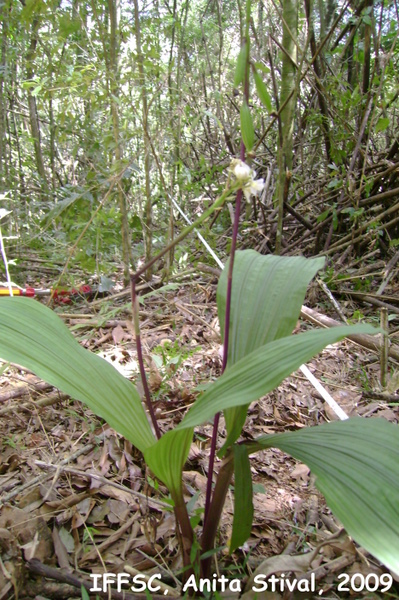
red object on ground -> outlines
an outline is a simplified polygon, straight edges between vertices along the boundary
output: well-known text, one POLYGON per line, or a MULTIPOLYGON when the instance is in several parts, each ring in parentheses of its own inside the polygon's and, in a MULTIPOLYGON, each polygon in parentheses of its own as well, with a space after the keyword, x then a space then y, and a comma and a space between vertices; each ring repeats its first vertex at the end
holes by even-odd
POLYGON ((82 285, 77 289, 73 288, 68 290, 69 289, 60 289, 52 290, 51 296, 54 302, 61 304, 70 304, 76 299, 94 294, 92 287, 88 285, 82 285))
MULTIPOLYGON (((92 288, 90 285, 82 285, 77 289, 73 288, 71 289, 53 289, 55 290, 47 289, 43 290, 30 287, 24 288, 16 288, 12 287, 13 296, 38 297, 51 296, 54 302, 60 304, 70 304, 79 299, 94 296, 96 292, 92 288)), ((0 297, 10 296, 10 292, 8 287, 0 287, 0 297)))
MULTIPOLYGON (((36 295, 35 290, 34 288, 28 287, 24 289, 16 288, 12 287, 13 296, 22 296, 33 297, 36 295)), ((8 287, 2 287, 4 288, 0 288, 0 296, 10 296, 9 289, 8 287)))

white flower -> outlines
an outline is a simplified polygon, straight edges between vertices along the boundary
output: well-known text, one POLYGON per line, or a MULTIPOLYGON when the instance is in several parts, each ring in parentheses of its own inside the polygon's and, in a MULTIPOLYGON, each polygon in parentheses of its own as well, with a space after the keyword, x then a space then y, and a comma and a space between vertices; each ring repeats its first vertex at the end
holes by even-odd
MULTIPOLYGON (((246 183, 244 187, 242 188, 243 190, 244 195, 247 201, 249 201, 252 194, 253 195, 255 196, 263 190, 265 183, 264 184, 264 179, 260 178, 262 179, 252 179, 246 183)), ((255 176, 255 173, 253 173, 253 176, 255 176)))
POLYGON ((235 177, 242 190, 247 201, 250 200, 251 195, 256 195, 262 191, 264 187, 264 179, 255 179, 256 174, 252 168, 242 161, 237 159, 233 159, 230 166, 229 170, 235 177))
POLYGON ((248 165, 241 160, 234 158, 231 163, 229 170, 235 177, 237 182, 242 190, 246 200, 249 202, 251 196, 255 196, 264 189, 265 183, 263 179, 255 179, 256 175, 255 171, 248 165))
POLYGON ((240 160, 232 161, 232 170, 236 178, 240 182, 247 182, 252 176, 252 172, 251 168, 247 164, 240 160))

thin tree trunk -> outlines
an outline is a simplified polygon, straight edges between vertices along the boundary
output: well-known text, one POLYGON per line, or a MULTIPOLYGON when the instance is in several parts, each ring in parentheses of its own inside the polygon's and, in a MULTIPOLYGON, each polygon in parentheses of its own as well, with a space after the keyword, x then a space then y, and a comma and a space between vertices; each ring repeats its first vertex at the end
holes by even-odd
MULTIPOLYGON (((30 87, 28 90, 28 101, 30 124, 34 146, 36 165, 37 170, 43 185, 46 192, 48 187, 41 146, 41 138, 40 125, 38 117, 37 108, 36 97, 32 95, 30 87)), ((28 81, 33 79, 34 73, 33 63, 36 51, 38 41, 39 17, 35 16, 32 21, 31 40, 29 48, 26 57, 26 76, 28 81)))
POLYGON ((9 7, 5 1, 0 9, 2 30, 1 45, 0 70, 0 190, 4 191, 6 184, 5 180, 7 171, 6 142, 6 103, 4 91, 6 72, 8 40, 8 25, 9 7))
MULTIPOLYGON (((144 64, 144 59, 141 46, 141 33, 139 13, 138 0, 134 0, 135 18, 135 31, 136 41, 137 61, 139 73, 139 80, 141 89, 142 105, 142 118, 144 137, 144 155, 145 177, 145 195, 144 218, 144 236, 145 258, 146 264, 151 259, 152 253, 152 205, 151 190, 150 171, 151 167, 150 152, 151 152, 148 127, 148 107, 147 94, 145 82, 144 64)), ((152 269, 148 269, 146 273, 146 280, 151 279, 152 273, 152 269)))
POLYGON ((51 48, 44 44, 44 51, 47 57, 49 65, 49 69, 50 89, 48 90, 49 98, 48 102, 50 134, 50 160, 51 182, 51 186, 53 191, 55 190, 57 177, 56 175, 55 160, 56 156, 55 137, 56 126, 55 124, 53 102, 53 70, 52 55, 51 48))
POLYGON ((297 52, 296 39, 298 23, 298 5, 297 0, 283 0, 283 31, 282 46, 284 50, 282 57, 282 75, 280 97, 280 106, 285 106, 281 112, 281 139, 278 152, 278 166, 279 170, 278 189, 278 218, 276 236, 276 244, 275 251, 277 255, 281 252, 285 195, 288 191, 293 161, 293 136, 296 100, 296 74, 297 52))
MULTIPOLYGON (((371 48, 372 26, 369 22, 364 24, 364 59, 363 70, 362 91, 364 95, 368 93, 370 86, 370 75, 371 53, 371 48)), ((366 9, 370 9, 370 11, 367 15, 372 21, 373 15, 373 0, 368 0, 366 4, 366 9)))
MULTIPOLYGON (((174 140, 174 152, 173 163, 171 171, 171 175, 170 194, 167 195, 169 206, 168 239, 168 244, 171 243, 174 237, 174 220, 173 205, 171 199, 173 197, 176 181, 176 172, 178 167, 180 148, 180 116, 175 114, 175 108, 179 101, 180 92, 179 83, 179 59, 177 63, 177 75, 175 85, 172 81, 172 77, 174 58, 174 53, 177 19, 177 1, 173 0, 172 16, 173 20, 171 35, 170 49, 168 65, 168 89, 170 113, 170 122, 174 140)), ((174 247, 171 247, 170 252, 166 255, 165 264, 165 277, 167 281, 169 278, 174 258, 174 247)))
MULTIPOLYGON (((118 105, 115 99, 119 96, 118 73, 119 41, 118 37, 119 33, 119 0, 108 0, 109 15, 110 23, 110 45, 109 60, 108 64, 109 68, 108 74, 110 97, 111 111, 115 144, 115 160, 119 168, 122 168, 123 151, 120 139, 120 130, 118 105)), ((128 212, 127 201, 121 181, 118 186, 118 202, 121 218, 122 252, 124 271, 124 282, 126 286, 130 280, 131 254, 131 245, 130 232, 128 220, 128 212)))
POLYGON ((305 0, 305 7, 310 37, 310 43, 312 54, 312 63, 315 75, 316 75, 315 85, 321 114, 322 115, 321 124, 324 140, 326 153, 328 162, 332 163, 329 123, 329 118, 325 94, 322 84, 323 74, 320 58, 317 54, 317 48, 313 25, 310 0, 305 0))

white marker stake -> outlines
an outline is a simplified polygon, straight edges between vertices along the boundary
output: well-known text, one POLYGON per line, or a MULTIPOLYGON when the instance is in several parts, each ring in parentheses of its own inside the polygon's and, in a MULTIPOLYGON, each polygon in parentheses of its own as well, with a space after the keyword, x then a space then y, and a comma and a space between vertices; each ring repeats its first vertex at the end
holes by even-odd
POLYGON ((320 394, 332 409, 335 413, 341 420, 345 420, 349 418, 348 416, 327 391, 314 376, 310 371, 306 365, 301 365, 300 369, 305 376, 320 394))

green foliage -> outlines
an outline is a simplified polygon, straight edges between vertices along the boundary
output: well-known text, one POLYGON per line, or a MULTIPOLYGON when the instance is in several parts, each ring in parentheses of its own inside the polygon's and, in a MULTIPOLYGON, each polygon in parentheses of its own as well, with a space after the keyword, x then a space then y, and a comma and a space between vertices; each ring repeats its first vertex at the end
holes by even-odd
POLYGON ((133 385, 123 377, 105 360, 87 351, 78 344, 61 320, 53 311, 38 302, 23 297, 15 298, 5 297, 0 304, 0 351, 3 356, 9 356, 11 362, 22 364, 36 373, 43 379, 72 397, 87 404, 92 411, 102 417, 113 427, 143 451, 155 441, 138 393, 133 385))
POLYGON ((234 79, 234 87, 238 87, 244 80, 246 67, 248 58, 248 53, 249 51, 247 43, 244 43, 241 48, 240 52, 237 59, 236 68, 234 79))
POLYGON ((181 347, 177 339, 174 343, 168 341, 156 347, 152 353, 151 356, 156 366, 161 372, 163 376, 163 382, 168 381, 180 367, 184 361, 195 353, 201 350, 199 346, 192 348, 185 348, 181 347))
MULTIPOLYGON (((190 409, 178 428, 189 427, 194 427, 212 418, 216 412, 223 411, 230 408, 247 405, 273 390, 277 386, 303 363, 308 361, 326 346, 336 342, 348 335, 354 335, 358 333, 366 333, 371 334, 377 332, 371 325, 355 325, 351 326, 335 327, 331 329, 314 330, 278 339, 258 348, 239 360, 234 366, 226 370, 222 376, 208 387, 204 393, 190 409)), ((252 325, 254 332, 256 325, 252 325)))
POLYGON ((244 100, 241 106, 240 112, 241 130, 241 134, 246 148, 249 153, 252 149, 254 144, 255 136, 254 128, 251 113, 246 100, 244 100))
POLYGON ((326 498, 330 507, 342 522, 350 535, 360 544, 395 572, 399 573, 399 552, 397 542, 399 538, 399 499, 398 476, 399 443, 398 426, 388 422, 381 418, 367 419, 357 417, 344 421, 331 423, 315 427, 277 435, 265 436, 255 441, 261 448, 276 446, 307 464, 316 476, 316 485, 326 498))
POLYGON ((85 587, 82 584, 81 589, 81 596, 82 600, 89 600, 90 598, 88 593, 85 587))
POLYGON ((191 444, 193 435, 193 428, 187 428, 179 431, 170 431, 165 434, 154 444, 145 450, 144 455, 147 463, 156 476, 158 476, 167 486, 173 497, 179 498, 182 494, 182 481, 181 476, 184 465, 187 459, 191 444))
POLYGON ((253 73, 257 91, 259 98, 264 106, 265 106, 269 113, 272 111, 272 105, 270 96, 265 85, 261 76, 255 67, 253 73))
MULTIPOLYGON (((238 153, 238 107, 230 97, 231 80, 247 94, 252 35, 264 57, 269 33, 282 34, 281 19, 269 10, 266 23, 248 0, 244 10, 231 0, 220 3, 187 2, 172 14, 157 2, 139 13, 143 54, 138 58, 134 43, 134 17, 132 5, 122 6, 117 38, 120 66, 109 75, 109 17, 107 4, 58 5, 40 0, 27 0, 24 6, 16 2, 3 19, 3 29, 12 42, 5 50, 8 68, 2 75, 16 97, 2 108, 5 115, 10 108, 5 153, 5 184, 15 195, 13 212, 32 249, 46 244, 48 254, 60 246, 65 252, 87 231, 74 257, 75 264, 94 271, 100 255, 116 254, 121 242, 121 214, 115 198, 121 189, 126 200, 136 253, 142 254, 144 178, 146 159, 150 159, 155 220, 159 244, 166 238, 167 194, 181 196, 190 216, 206 209, 215 192, 225 185, 222 163, 238 153), (35 110, 40 118, 40 141, 47 181, 38 175, 34 135, 26 126, 27 115, 14 102, 26 106, 28 97, 36 102, 35 110), (147 132, 140 116, 144 90, 148 97, 147 132), (137 81, 136 66, 139 58, 143 60, 145 87, 137 81), (234 67, 237 29, 244 42, 234 67), (120 118, 119 132, 115 133, 113 107, 117 107, 120 118), (151 157, 144 150, 144 140, 151 141, 151 157), (115 151, 121 147, 121 160, 115 160, 115 151), (13 80, 21 72, 26 81, 13 80)), ((136 389, 103 360, 80 348, 57 317, 42 306, 27 299, 3 299, 0 304, 0 353, 9 360, 23 364, 65 392, 87 404, 141 450, 154 474, 167 484, 177 508, 182 501, 181 474, 195 427, 223 410, 229 435, 220 454, 233 459, 235 466, 235 511, 231 549, 243 543, 250 532, 251 494, 242 493, 251 486, 247 444, 236 444, 246 418, 248 405, 274 388, 290 373, 324 347, 353 332, 376 332, 369 326, 311 331, 291 337, 308 284, 323 262, 260 256, 253 252, 241 252, 235 258, 227 371, 216 381, 209 384, 179 426, 156 441, 136 389)), ((320 58, 329 66, 315 86, 310 69, 301 84, 301 102, 291 108, 298 120, 297 157, 301 156, 301 176, 307 187, 320 172, 327 199, 317 221, 331 220, 336 233, 343 214, 353 225, 368 209, 338 207, 337 197, 347 192, 347 167, 357 143, 367 98, 381 85, 367 130, 367 150, 391 142, 390 125, 397 109, 396 20, 391 4, 381 13, 381 29, 373 38, 380 40, 386 63, 371 54, 370 73, 374 73, 369 94, 363 94, 362 77, 367 56, 362 32, 374 22, 372 6, 358 14, 344 14, 336 25, 337 37, 320 46, 320 58), (313 91, 320 83, 327 106, 327 119, 317 105, 313 91), (319 148, 327 125, 332 154, 325 161, 319 148)), ((386 523, 397 537, 397 449, 397 427, 381 425, 377 420, 360 419, 257 440, 259 449, 273 444, 306 461, 317 475, 320 489, 352 535, 394 569, 398 570, 398 557, 387 546, 392 543, 386 523)), ((269 113, 272 109, 270 69, 259 61, 250 64, 258 98, 269 113)), ((258 108, 256 130, 262 145, 273 158, 277 147, 277 126, 258 108)), ((246 97, 240 109, 241 135, 248 153, 255 148, 255 124, 246 97)), ((310 65, 310 56, 302 53, 303 26, 296 33, 294 10, 288 38, 291 46, 298 33, 294 62, 310 65)), ((222 274, 218 288, 218 310, 222 332, 226 308, 227 270, 222 274)), ((162 355, 163 367, 179 366, 182 356, 172 348, 162 355)), ((283 56, 270 49, 275 72, 282 73, 283 56)), ((363 191, 367 198, 375 183, 367 168, 363 191)), ((227 210, 216 224, 223 233, 229 224, 227 210)), ((186 265, 187 251, 181 248, 181 265, 186 265)), ((192 561, 196 561, 198 547, 193 542, 192 561)), ((265 164, 263 149, 257 159, 265 164)), ((370 279, 355 284, 368 287, 370 279)), ((297 186, 299 198, 306 187, 297 186)), ((334 286, 334 273, 326 272, 334 286)))
MULTIPOLYGON (((168 487, 177 507, 182 506, 182 471, 190 448, 194 427, 211 418, 217 412, 247 405, 271 390, 302 363, 308 360, 325 346, 350 334, 376 332, 371 326, 365 325, 310 331, 293 336, 288 335, 295 325, 304 291, 309 280, 322 265, 322 259, 263 257, 251 251, 238 252, 235 258, 231 322, 232 339, 231 348, 232 358, 226 371, 197 400, 178 427, 155 440, 135 388, 103 360, 80 347, 60 320, 53 312, 36 302, 23 298, 4 298, 0 304, 0 355, 8 360, 22 364, 65 392, 87 404, 141 450, 150 468, 168 487)), ((329 503, 352 535, 393 570, 399 571, 399 555, 391 541, 398 536, 397 481, 399 474, 399 439, 397 426, 374 419, 367 420, 358 418, 311 429, 263 437, 247 445, 233 445, 236 480, 236 506, 231 549, 243 543, 250 532, 250 520, 238 517, 243 514, 251 515, 250 472, 248 453, 264 447, 276 446, 305 461, 318 477, 318 485, 329 503)), ((218 294, 219 315, 223 323, 226 279, 223 273, 218 294)), ((239 433, 230 427, 234 434, 229 443, 233 443, 239 433)))
POLYGON ((377 133, 381 131, 384 131, 389 127, 390 123, 390 119, 388 118, 380 118, 377 122, 375 128, 375 132, 377 133))
POLYGON ((252 498, 253 491, 252 484, 252 477, 247 447, 240 445, 234 445, 235 488, 234 501, 234 507, 233 530, 230 542, 230 553, 243 544, 250 536, 254 512, 252 498))
MULTIPOLYGON (((274 340, 290 335, 296 324, 309 282, 324 264, 324 258, 309 260, 302 257, 283 258, 272 256, 261 256, 253 250, 236 253, 234 269, 234 286, 231 311, 234 316, 230 323, 228 362, 229 367, 258 348, 274 340), (253 329, 247 326, 252 322, 254 313, 257 315, 257 325, 253 329), (276 298, 287 298, 284 304, 277 304, 276 298), (291 285, 294 279, 296 286, 291 285), (248 289, 253 292, 248 295, 248 289)), ((228 409, 225 415, 228 434, 226 446, 234 442, 239 436, 246 418, 247 406, 228 409)), ((226 296, 227 292, 227 268, 220 277, 217 293, 218 310, 222 336, 224 336, 226 296)))

